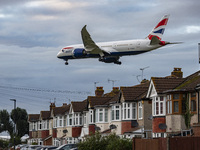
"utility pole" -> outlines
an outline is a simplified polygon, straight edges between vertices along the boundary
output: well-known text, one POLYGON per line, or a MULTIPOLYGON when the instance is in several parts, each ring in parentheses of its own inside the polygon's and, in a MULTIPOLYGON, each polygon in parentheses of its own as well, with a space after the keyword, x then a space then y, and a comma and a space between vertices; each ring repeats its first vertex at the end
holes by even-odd
POLYGON ((146 66, 148 67, 140 68, 141 72, 142 70, 141 82, 143 79, 143 73, 144 69, 146 69, 150 67, 151 66, 146 66))
MULTIPOLYGON (((16 132, 16 124, 14 122, 14 150, 15 150, 15 138, 16 134, 15 136, 16 132)), ((16 112, 16 99, 9 99, 14 102, 14 112, 16 112)), ((14 116, 15 116, 15 115, 14 114, 14 116)))

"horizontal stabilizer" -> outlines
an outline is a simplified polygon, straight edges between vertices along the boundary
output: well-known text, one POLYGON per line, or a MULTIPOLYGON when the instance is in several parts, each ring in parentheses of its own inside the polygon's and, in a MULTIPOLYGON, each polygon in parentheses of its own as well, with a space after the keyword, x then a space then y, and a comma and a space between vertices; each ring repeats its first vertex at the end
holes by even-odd
POLYGON ((160 43, 161 41, 157 38, 159 37, 153 36, 150 42, 150 45, 155 45, 160 43))

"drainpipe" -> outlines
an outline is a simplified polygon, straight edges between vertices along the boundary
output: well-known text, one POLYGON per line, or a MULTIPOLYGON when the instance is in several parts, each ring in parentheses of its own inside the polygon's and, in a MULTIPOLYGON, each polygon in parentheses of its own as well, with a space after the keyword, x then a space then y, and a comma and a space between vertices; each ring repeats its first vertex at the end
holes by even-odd
POLYGON ((197 105, 198 103, 197 108, 197 113, 198 119, 198 123, 200 123, 200 114, 199 110, 200 102, 200 93, 199 95, 200 84, 198 84, 195 89, 197 93, 197 105))

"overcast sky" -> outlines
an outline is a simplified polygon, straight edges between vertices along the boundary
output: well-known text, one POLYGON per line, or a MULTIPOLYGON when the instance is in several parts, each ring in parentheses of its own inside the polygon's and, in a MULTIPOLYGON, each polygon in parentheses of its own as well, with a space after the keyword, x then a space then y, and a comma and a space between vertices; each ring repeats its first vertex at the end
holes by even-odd
POLYGON ((199 70, 198 57, 198 45, 200 37, 200 4, 199 0, 167 0, 163 1, 157 0, 100 0, 98 1, 88 0, 19 0, 15 1, 11 0, 0 0, 0 110, 5 109, 9 111, 13 108, 13 102, 8 99, 17 99, 17 106, 26 109, 28 113, 38 113, 42 110, 49 110, 49 103, 55 101, 57 106, 74 101, 78 101, 86 99, 90 95, 94 95, 94 82, 100 82, 95 85, 104 87, 105 92, 109 92, 112 88, 112 82, 108 82, 108 79, 115 81, 113 86, 132 86, 139 83, 136 77, 142 74, 140 69, 149 66, 144 72, 144 78, 149 79, 153 76, 158 77, 169 76, 174 67, 181 67, 185 77, 199 70), (164 14, 170 14, 169 21, 163 36, 163 40, 174 42, 184 42, 183 44, 171 45, 140 55, 120 57, 122 65, 110 64, 99 62, 98 59, 70 60, 68 66, 64 65, 64 61, 57 59, 56 55, 61 48, 68 45, 82 43, 80 32, 83 26, 86 25, 89 32, 95 42, 99 42, 120 40, 139 39, 145 38, 158 22, 164 14))

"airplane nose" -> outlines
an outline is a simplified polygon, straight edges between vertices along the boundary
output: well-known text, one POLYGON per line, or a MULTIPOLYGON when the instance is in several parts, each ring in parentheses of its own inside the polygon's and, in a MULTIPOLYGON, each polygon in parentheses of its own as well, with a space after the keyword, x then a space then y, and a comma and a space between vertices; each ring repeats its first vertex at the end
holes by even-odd
POLYGON ((60 52, 56 55, 58 56, 56 57, 61 59, 62 57, 62 53, 60 52))

